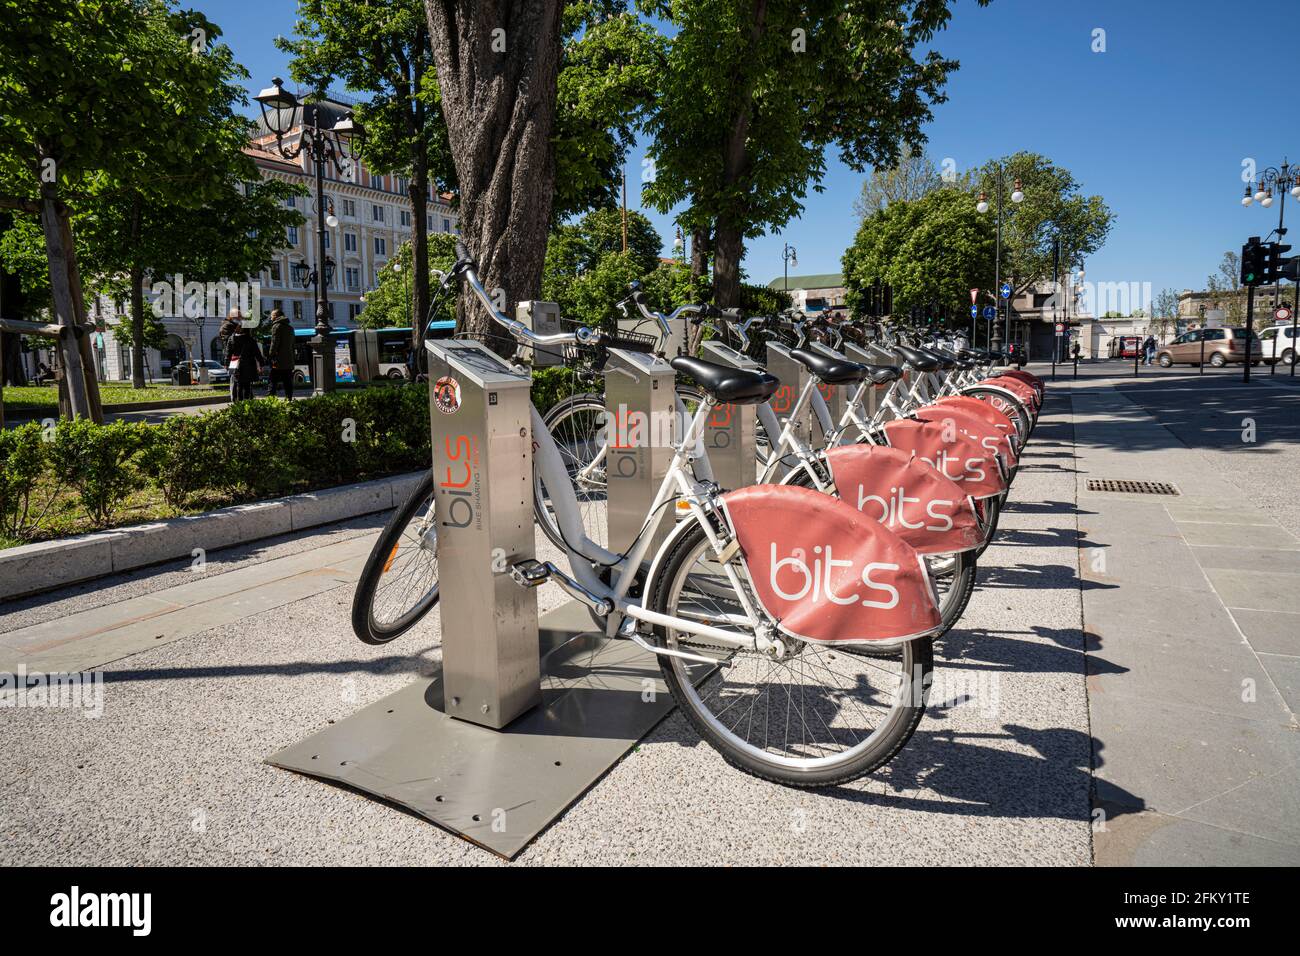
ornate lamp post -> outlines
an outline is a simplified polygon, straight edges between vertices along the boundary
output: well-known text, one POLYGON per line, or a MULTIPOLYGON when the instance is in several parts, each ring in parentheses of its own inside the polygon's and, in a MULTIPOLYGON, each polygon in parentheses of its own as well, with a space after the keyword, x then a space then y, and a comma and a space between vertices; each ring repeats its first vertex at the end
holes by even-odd
MULTIPOLYGON (((1260 173, 1254 189, 1247 182, 1241 202, 1243 207, 1249 207, 1254 201, 1264 208, 1271 208, 1276 196, 1279 201, 1279 214, 1278 225, 1275 231, 1280 242, 1285 236, 1287 231, 1284 226, 1285 202, 1288 192, 1293 198, 1300 199, 1300 165, 1290 165, 1285 159, 1280 167, 1268 167, 1260 173)), ((1274 284, 1273 306, 1275 310, 1281 303, 1280 296, 1280 280, 1274 284)))
MULTIPOLYGON (((1001 275, 1000 268, 1003 220, 1003 204, 1004 182, 1006 171, 1002 163, 995 163, 996 195, 996 209, 995 226, 996 234, 995 257, 995 294, 1001 302, 1001 275)), ((1018 205, 1024 198, 1021 182, 1017 177, 1013 182, 1013 189, 1009 197, 1012 203, 1018 205)), ((976 208, 981 214, 989 212, 988 194, 982 191, 978 196, 976 208)), ((1009 343, 1010 337, 1010 298, 1006 302, 1005 336, 1009 343)), ((993 339, 991 347, 995 352, 1000 348, 1001 339, 995 321, 993 339)))
POLYGON ((286 159, 294 160, 305 151, 314 165, 318 227, 317 268, 310 273, 318 291, 315 309, 315 337, 312 341, 313 356, 312 369, 313 394, 334 390, 335 380, 328 296, 328 287, 332 272, 332 264, 324 253, 327 224, 338 225, 332 214, 327 218, 323 187, 325 164, 329 161, 339 175, 352 170, 355 159, 346 152, 353 137, 360 145, 364 140, 364 132, 347 113, 329 129, 320 127, 321 113, 317 103, 301 104, 296 96, 283 88, 283 79, 273 78, 273 84, 254 97, 261 106, 263 120, 276 139, 275 150, 286 159), (288 147, 283 140, 298 124, 299 109, 304 111, 297 144, 288 147))
POLYGON ((788 271, 791 264, 798 268, 797 252, 795 248, 787 243, 783 245, 783 250, 782 254, 784 266, 784 290, 788 296, 788 271))
MULTIPOLYGON (((313 290, 314 309, 318 311, 322 284, 317 268, 309 266, 306 262, 300 260, 292 263, 290 269, 293 280, 304 288, 311 286, 313 290)), ((335 269, 335 264, 332 257, 326 256, 324 266, 324 279, 323 286, 328 287, 332 282, 335 269)))

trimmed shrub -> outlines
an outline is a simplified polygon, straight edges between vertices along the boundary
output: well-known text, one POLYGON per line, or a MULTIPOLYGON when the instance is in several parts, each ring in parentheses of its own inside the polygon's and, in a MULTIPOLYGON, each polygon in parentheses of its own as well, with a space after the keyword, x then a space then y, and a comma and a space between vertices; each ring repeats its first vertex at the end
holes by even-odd
POLYGON ((13 538, 23 538, 30 530, 32 493, 46 466, 46 443, 43 438, 41 425, 34 421, 14 428, 0 431, 0 533, 13 538))
POLYGON ((49 459, 56 478, 77 490, 82 507, 98 526, 103 526, 131 493, 145 485, 144 476, 132 463, 145 441, 144 432, 150 425, 121 421, 99 426, 85 419, 59 421, 49 448, 49 459))

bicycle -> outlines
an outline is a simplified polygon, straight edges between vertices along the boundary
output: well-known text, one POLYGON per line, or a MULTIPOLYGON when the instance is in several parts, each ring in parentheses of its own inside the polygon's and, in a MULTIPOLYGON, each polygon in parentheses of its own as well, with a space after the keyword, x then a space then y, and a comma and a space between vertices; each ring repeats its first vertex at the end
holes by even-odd
MULTIPOLYGON (((784 785, 815 786, 843 783, 875 770, 904 747, 924 712, 932 655, 930 637, 940 618, 918 554, 895 534, 838 499, 800 488, 765 485, 727 493, 698 478, 693 467, 707 418, 718 403, 744 405, 767 401, 780 382, 765 373, 736 370, 682 355, 669 363, 698 384, 703 397, 679 441, 637 538, 626 553, 612 553, 587 537, 559 448, 534 408, 531 413, 536 467, 550 491, 569 570, 533 559, 513 563, 508 571, 519 586, 536 587, 551 580, 603 621, 607 637, 629 639, 658 657, 665 682, 693 726, 733 766, 784 785), (842 652, 864 641, 898 645, 899 656, 889 662, 842 652), (680 518, 652 557, 650 530, 669 505, 680 518)), ((462 246, 453 270, 494 321, 523 344, 598 347, 605 336, 597 329, 540 336, 495 310, 462 246)))

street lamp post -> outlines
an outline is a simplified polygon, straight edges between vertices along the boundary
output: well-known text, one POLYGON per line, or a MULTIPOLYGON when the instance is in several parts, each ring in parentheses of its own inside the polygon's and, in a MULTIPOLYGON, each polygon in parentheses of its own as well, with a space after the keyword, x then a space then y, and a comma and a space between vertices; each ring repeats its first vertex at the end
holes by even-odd
MULTIPOLYGON (((995 261, 995 294, 1000 300, 1002 282, 1000 268, 1003 219, 1003 203, 1004 183, 1006 171, 1003 164, 994 162, 996 184, 995 261)), ((1011 203, 1018 205, 1024 198, 1021 180, 1017 178, 1013 180, 1013 190, 1010 195, 1011 203)), ((990 209, 986 192, 980 192, 976 207, 982 215, 990 209)), ((1005 320, 1005 334, 1008 344, 1010 340, 1010 297, 1006 299, 1005 320)), ((1000 338, 997 333, 995 318, 994 336, 991 344, 993 351, 997 351, 1000 338)))
POLYGON ((314 165, 318 236, 317 249, 317 267, 311 274, 318 279, 315 312, 315 337, 312 341, 313 356, 312 377, 314 394, 332 391, 335 383, 328 295, 331 264, 324 252, 327 226, 334 227, 338 221, 331 213, 327 217, 323 185, 325 165, 328 161, 339 175, 352 167, 352 159, 345 151, 354 136, 360 145, 365 134, 348 112, 329 129, 322 128, 319 104, 305 104, 310 110, 303 109, 302 125, 297 144, 287 147, 283 139, 297 124, 299 111, 303 106, 296 96, 283 88, 283 79, 275 77, 272 86, 265 89, 255 97, 261 107, 264 122, 276 139, 275 150, 286 159, 294 160, 305 151, 314 165))
MULTIPOLYGON (((1285 204, 1288 191, 1295 199, 1300 199, 1300 165, 1290 165, 1285 158, 1280 167, 1268 167, 1259 175, 1254 193, 1247 182, 1241 202, 1243 207, 1248 207, 1255 201, 1266 209, 1271 207, 1276 192, 1279 203, 1279 220, 1275 231, 1280 242, 1287 234, 1284 226, 1285 204)), ((1276 279, 1274 287, 1273 310, 1281 304, 1280 279, 1276 279)), ((1248 333, 1246 349, 1252 348, 1248 333)), ((1291 373, 1294 377, 1295 361, 1292 361, 1291 373)), ((1249 362, 1247 362, 1245 375, 1248 379, 1249 362)), ((1276 369, 1276 360, 1271 368, 1276 369)), ((1275 357, 1280 361, 1280 354, 1275 357)))
POLYGON ((794 247, 787 243, 783 245, 783 250, 782 254, 784 267, 784 290, 788 297, 788 269, 791 264, 798 268, 797 251, 794 247))

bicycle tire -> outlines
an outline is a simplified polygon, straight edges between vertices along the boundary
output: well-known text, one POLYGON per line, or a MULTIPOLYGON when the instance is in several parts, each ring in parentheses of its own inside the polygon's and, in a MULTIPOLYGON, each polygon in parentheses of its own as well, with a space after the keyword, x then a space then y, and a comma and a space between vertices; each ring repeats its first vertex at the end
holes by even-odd
MULTIPOLYGON (((702 738, 715 748, 728 764, 761 779, 802 789, 839 785, 869 774, 892 759, 908 742, 924 714, 933 663, 932 640, 928 637, 905 642, 900 649, 900 671, 907 686, 899 688, 893 706, 879 729, 871 733, 861 750, 824 767, 799 770, 741 747, 716 729, 713 717, 701 703, 685 661, 660 655, 661 672, 679 707, 702 738)), ((683 573, 682 565, 709 543, 703 529, 697 522, 675 539, 652 585, 648 607, 659 613, 673 615, 675 606, 672 592, 683 573)), ((661 647, 669 646, 666 628, 656 625, 653 634, 661 647)))
POLYGON ((378 620, 375 614, 375 601, 382 577, 392 569, 408 527, 426 503, 432 509, 434 494, 432 471, 426 471, 404 503, 393 513, 371 550, 354 592, 351 615, 352 628, 357 637, 366 644, 379 645, 388 643, 408 630, 421 620, 438 601, 440 591, 436 573, 436 555, 434 559, 435 576, 432 588, 417 593, 417 599, 392 621, 378 620))

